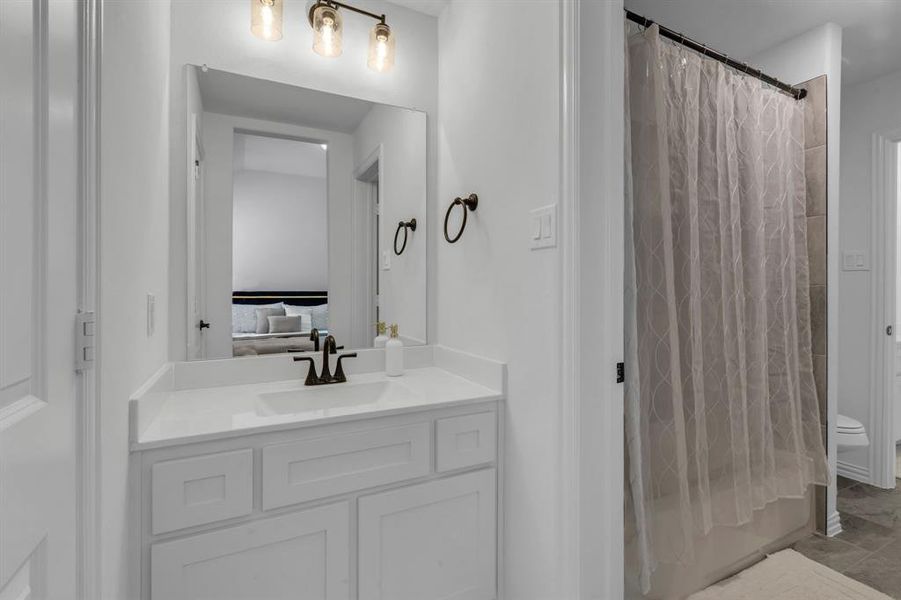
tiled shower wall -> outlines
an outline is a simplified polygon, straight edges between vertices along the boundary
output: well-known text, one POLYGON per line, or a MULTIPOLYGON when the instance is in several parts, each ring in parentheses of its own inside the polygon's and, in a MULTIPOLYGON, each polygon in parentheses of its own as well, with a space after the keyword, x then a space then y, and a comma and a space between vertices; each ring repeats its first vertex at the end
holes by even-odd
MULTIPOLYGON (((805 151, 806 203, 808 257, 810 277, 809 282, 813 367, 824 437, 827 433, 826 422, 827 414, 827 360, 826 356, 827 340, 827 271, 826 267, 827 245, 827 107, 826 100, 827 82, 825 74, 801 85, 808 90, 805 106, 805 151)), ((815 498, 816 505, 815 516, 817 529, 825 530, 825 489, 818 489, 815 498)))

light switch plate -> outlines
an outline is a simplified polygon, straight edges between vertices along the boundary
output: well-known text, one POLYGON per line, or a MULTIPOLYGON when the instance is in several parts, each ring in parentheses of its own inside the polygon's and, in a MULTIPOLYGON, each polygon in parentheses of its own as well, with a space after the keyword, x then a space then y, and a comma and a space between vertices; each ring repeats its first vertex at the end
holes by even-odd
POLYGON ((530 211, 530 246, 532 250, 556 247, 557 235, 557 204, 543 207, 530 211))
POLYGON ((842 253, 842 271, 866 271, 870 270, 870 267, 866 251, 848 251, 842 253))
POLYGON ((391 266, 390 254, 388 250, 382 250, 381 263, 381 270, 390 270, 391 266))

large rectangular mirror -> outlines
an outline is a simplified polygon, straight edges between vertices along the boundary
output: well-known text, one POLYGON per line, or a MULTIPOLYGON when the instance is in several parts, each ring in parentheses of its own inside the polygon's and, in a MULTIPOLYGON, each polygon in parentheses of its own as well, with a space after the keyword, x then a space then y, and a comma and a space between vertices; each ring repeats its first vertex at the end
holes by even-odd
POLYGON ((407 345, 426 343, 426 115, 421 112, 190 65, 187 71, 187 322, 189 359, 222 358, 315 350, 317 336, 333 335, 346 348, 373 347, 377 320, 398 325, 400 337, 407 345))

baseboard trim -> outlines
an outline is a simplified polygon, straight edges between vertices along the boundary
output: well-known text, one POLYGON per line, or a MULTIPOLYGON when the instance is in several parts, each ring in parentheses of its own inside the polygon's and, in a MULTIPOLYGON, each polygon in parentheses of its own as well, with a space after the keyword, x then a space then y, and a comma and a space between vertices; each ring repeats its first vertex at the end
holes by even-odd
POLYGON ((828 517, 826 527, 826 537, 832 537, 836 536, 842 532, 842 528, 841 523, 840 514, 837 510, 828 517))
POLYGON ((872 483, 871 473, 869 468, 863 467, 839 460, 837 462, 837 474, 846 478, 865 483, 870 484, 872 483))

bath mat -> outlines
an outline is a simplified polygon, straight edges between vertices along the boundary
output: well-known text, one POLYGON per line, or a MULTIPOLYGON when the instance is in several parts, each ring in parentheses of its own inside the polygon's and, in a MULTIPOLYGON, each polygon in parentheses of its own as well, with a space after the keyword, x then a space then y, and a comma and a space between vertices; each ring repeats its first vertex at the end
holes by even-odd
POLYGON ((807 558, 793 550, 787 549, 772 555, 761 562, 729 578, 690 596, 688 600, 892 600, 888 596, 807 558))

